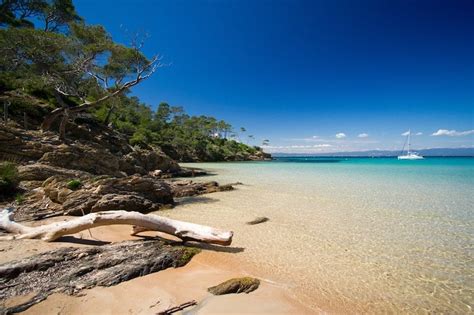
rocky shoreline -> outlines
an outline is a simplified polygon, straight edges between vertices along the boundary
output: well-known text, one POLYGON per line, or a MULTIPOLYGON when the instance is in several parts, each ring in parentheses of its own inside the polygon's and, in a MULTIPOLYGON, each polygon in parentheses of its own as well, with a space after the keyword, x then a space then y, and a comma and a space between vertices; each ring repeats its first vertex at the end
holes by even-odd
MULTIPOLYGON (((125 138, 112 130, 98 126, 74 125, 67 141, 60 141, 55 133, 21 129, 3 125, 0 129, 0 159, 17 165, 18 185, 15 201, 3 192, 0 207, 13 206, 15 210, 13 217, 15 221, 22 221, 28 224, 41 223, 50 218, 68 216, 81 216, 90 213, 118 210, 146 213, 174 207, 176 198, 193 196, 233 189, 233 184, 221 185, 214 181, 198 182, 183 177, 205 176, 205 171, 192 168, 183 168, 157 148, 144 149, 131 147, 125 138)), ((184 266, 197 251, 192 248, 188 250, 178 244, 166 244, 158 240, 140 240, 133 242, 122 242, 93 249, 78 250, 73 247, 67 247, 28 257, 20 261, 9 261, 0 266, 2 277, 2 288, 0 292, 2 314, 23 311, 47 298, 53 292, 73 293, 96 286, 109 286, 170 267, 184 266), (16 303, 10 301, 29 294, 27 300, 16 303), (106 259, 100 253, 109 251, 114 254, 106 259), (50 277, 53 273, 61 276, 57 281, 50 277), (97 271, 106 281, 97 281, 97 271), (138 265, 136 260, 139 253, 143 263, 138 265), (146 250, 152 247, 156 253, 146 250), (62 270, 52 270, 59 266, 62 270), (108 271, 111 276, 104 276, 108 271), (142 250, 142 254, 134 248, 142 250)))
POLYGON ((0 156, 2 160, 13 161, 18 164, 19 188, 22 194, 22 202, 17 205, 16 219, 37 219, 54 215, 80 215, 93 212, 117 209, 145 213, 174 206, 174 197, 190 196, 233 189, 231 185, 221 186, 213 181, 200 183, 189 180, 177 179, 177 177, 190 177, 207 175, 203 170, 182 168, 173 160, 156 148, 149 150, 131 147, 120 134, 108 129, 98 130, 76 125, 69 141, 65 142, 59 141, 56 134, 9 127, 0 126, 0 156))

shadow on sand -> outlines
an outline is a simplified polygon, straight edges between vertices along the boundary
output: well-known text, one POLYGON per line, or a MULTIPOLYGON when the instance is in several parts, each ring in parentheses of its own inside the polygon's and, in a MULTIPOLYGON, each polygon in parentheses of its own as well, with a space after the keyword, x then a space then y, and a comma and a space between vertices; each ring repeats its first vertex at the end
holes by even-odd
POLYGON ((202 203, 207 204, 214 203, 219 201, 218 199, 202 196, 189 196, 191 197, 186 197, 176 198, 175 201, 175 206, 186 205, 194 203, 202 203))
POLYGON ((55 241, 58 242, 62 242, 79 244, 84 245, 89 245, 100 246, 109 244, 112 242, 97 240, 85 239, 79 238, 72 236, 62 236, 55 241))

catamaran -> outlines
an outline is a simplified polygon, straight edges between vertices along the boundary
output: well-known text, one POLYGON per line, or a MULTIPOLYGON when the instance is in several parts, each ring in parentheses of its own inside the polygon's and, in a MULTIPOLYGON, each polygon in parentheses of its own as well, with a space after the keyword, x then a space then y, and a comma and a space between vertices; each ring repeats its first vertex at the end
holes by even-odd
POLYGON ((415 160, 424 159, 424 157, 415 152, 414 152, 410 150, 411 130, 408 130, 407 140, 404 145, 401 155, 399 156, 398 157, 399 160, 415 160), (405 147, 405 146, 408 142, 407 151, 405 155, 403 155, 403 154, 405 147))

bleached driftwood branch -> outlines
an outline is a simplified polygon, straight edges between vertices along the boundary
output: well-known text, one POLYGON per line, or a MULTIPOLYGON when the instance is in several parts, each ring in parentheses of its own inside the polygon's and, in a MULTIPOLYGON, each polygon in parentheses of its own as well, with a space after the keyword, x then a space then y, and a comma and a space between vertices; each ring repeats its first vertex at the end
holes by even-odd
MULTIPOLYGON (((13 235, 1 237, 0 240, 25 239, 41 239, 45 241, 53 241, 65 235, 75 234, 75 233, 98 226, 113 225, 133 225, 143 227, 149 230, 158 231, 179 237, 183 240, 190 240, 213 244, 226 245, 230 245, 232 241, 233 231, 223 231, 210 227, 182 221, 175 220, 152 214, 143 214, 136 212, 120 211, 122 210, 93 213, 66 221, 52 223, 35 227, 28 227, 13 221, 13 208, 6 208, 0 212, 0 227, 13 235)), ((133 232, 132 235, 136 234, 138 232, 133 232)))

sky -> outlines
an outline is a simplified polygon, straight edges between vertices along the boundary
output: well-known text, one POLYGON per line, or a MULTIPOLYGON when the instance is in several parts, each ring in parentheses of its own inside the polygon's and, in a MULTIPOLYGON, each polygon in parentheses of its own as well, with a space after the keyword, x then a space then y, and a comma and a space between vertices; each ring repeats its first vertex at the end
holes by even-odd
POLYGON ((248 131, 239 136, 245 143, 252 134, 251 144, 260 145, 263 139, 271 140, 267 152, 305 153, 355 151, 379 149, 400 150, 405 140, 404 133, 411 128, 413 148, 474 147, 474 1, 470 0, 328 0, 296 1, 232 0, 112 1, 75 0, 76 9, 88 24, 103 24, 117 42, 127 43, 130 33, 138 32, 149 35, 143 51, 149 56, 159 53, 164 64, 151 78, 134 88, 132 93, 154 108, 162 101, 174 106, 183 106, 188 113, 195 115, 209 115, 229 122, 238 130, 243 126, 248 131))

